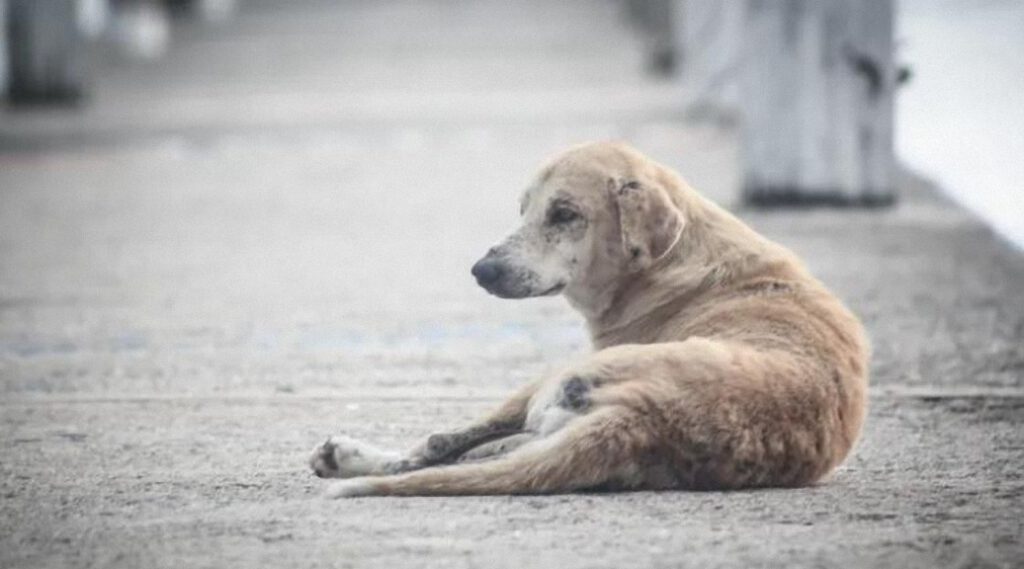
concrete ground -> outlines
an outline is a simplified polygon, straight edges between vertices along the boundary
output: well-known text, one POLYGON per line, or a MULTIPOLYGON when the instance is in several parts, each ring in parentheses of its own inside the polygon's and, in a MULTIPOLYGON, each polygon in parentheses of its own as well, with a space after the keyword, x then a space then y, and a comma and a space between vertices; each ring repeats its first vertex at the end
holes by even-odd
POLYGON ((1024 559, 1024 258, 912 174, 902 176, 900 206, 886 211, 738 212, 754 227, 797 251, 862 316, 874 339, 872 409, 861 444, 831 480, 814 488, 726 493, 647 493, 526 497, 325 500, 304 462, 311 447, 335 431, 397 447, 480 414, 515 386, 588 350, 580 319, 559 299, 501 301, 476 288, 467 270, 515 220, 517 193, 544 157, 575 141, 611 137, 626 139, 677 169, 711 197, 732 205, 736 141, 730 129, 684 123, 678 88, 643 76, 638 42, 620 23, 613 4, 594 2, 251 2, 223 29, 184 29, 169 58, 150 67, 100 67, 92 106, 81 114, 5 114, 0 125, 0 567, 653 567, 1014 567, 1024 559))

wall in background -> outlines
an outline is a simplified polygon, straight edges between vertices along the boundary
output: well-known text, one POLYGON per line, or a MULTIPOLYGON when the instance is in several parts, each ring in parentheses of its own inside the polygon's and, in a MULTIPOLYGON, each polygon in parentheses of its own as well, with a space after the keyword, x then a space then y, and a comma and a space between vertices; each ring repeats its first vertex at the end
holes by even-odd
POLYGON ((1019 247, 1024 249, 1024 3, 1017 0, 900 0, 897 39, 900 59, 914 67, 914 78, 900 92, 897 114, 897 151, 904 162, 939 183, 950 196, 991 223, 995 229, 1019 247))

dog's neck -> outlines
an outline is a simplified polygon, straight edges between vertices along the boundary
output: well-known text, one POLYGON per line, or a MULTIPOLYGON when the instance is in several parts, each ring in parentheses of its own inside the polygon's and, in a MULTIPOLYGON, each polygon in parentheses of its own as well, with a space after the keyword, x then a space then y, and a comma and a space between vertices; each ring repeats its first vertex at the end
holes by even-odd
POLYGON ((754 278, 782 265, 787 267, 793 262, 791 254, 756 233, 731 214, 698 196, 689 206, 691 212, 682 236, 671 251, 648 266, 620 277, 595 290, 566 290, 566 296, 572 306, 586 318, 593 344, 598 349, 622 343, 643 343, 657 340, 644 337, 644 331, 662 329, 662 324, 696 302, 729 289, 732 284, 754 278))

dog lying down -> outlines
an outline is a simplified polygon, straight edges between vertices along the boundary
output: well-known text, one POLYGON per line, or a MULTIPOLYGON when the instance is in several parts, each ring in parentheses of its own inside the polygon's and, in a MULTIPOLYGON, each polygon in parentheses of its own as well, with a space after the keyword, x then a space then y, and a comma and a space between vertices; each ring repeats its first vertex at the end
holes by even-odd
POLYGON ((409 453, 388 452, 343 436, 332 437, 313 451, 310 464, 317 477, 342 478, 329 488, 328 496, 530 494, 594 490, 724 489, 804 486, 824 478, 848 455, 862 427, 866 406, 868 348, 860 323, 788 250, 765 239, 727 212, 698 195, 678 175, 621 143, 593 143, 572 148, 546 166, 521 198, 521 227, 473 266, 472 273, 485 290, 504 299, 562 294, 585 317, 596 352, 560 373, 528 385, 487 416, 463 429, 432 435, 409 453))

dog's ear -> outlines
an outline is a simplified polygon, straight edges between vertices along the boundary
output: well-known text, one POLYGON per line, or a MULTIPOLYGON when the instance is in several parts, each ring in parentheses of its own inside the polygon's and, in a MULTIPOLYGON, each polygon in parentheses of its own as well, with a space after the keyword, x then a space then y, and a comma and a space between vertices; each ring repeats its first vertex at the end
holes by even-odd
POLYGON ((631 180, 624 181, 613 178, 608 181, 614 203, 617 205, 623 251, 631 268, 636 269, 644 268, 666 255, 679 240, 685 225, 685 220, 682 213, 671 200, 664 189, 656 185, 650 185, 631 180))

